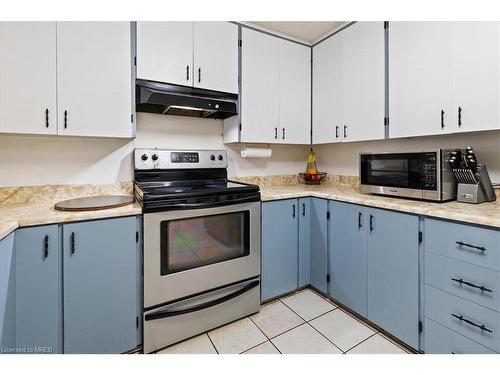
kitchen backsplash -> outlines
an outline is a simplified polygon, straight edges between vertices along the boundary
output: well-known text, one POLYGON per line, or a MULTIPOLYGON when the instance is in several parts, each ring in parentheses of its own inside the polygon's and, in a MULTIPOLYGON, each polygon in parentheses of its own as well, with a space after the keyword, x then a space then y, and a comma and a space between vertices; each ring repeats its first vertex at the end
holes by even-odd
MULTIPOLYGON (((0 186, 16 186, 58 184, 108 184, 133 180, 132 156, 133 149, 137 147, 212 149, 226 148, 229 162, 228 173, 230 177, 287 175, 294 176, 305 169, 309 146, 273 145, 273 156, 269 159, 243 159, 240 155, 240 145, 232 145, 224 146, 222 139, 222 122, 218 120, 197 119, 177 116, 161 116, 152 114, 138 113, 137 138, 132 141, 121 139, 70 137, 0 135, 0 186)), ((487 163, 493 182, 500 182, 500 131, 421 138, 331 144, 315 146, 319 170, 328 172, 332 176, 358 176, 358 153, 370 151, 386 151, 473 145, 478 155, 479 162, 487 163)))

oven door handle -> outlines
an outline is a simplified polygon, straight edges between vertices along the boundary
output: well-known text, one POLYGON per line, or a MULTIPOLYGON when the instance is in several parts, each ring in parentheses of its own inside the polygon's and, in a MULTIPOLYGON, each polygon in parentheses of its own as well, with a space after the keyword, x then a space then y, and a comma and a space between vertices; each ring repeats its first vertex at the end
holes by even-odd
POLYGON ((229 294, 210 301, 205 302, 185 309, 177 310, 170 310, 166 309, 151 313, 145 315, 145 321, 154 320, 180 315, 191 313, 201 310, 209 308, 223 303, 235 298, 260 285, 260 280, 255 280, 234 292, 229 294))
MULTIPOLYGON (((177 208, 207 208, 216 206, 220 206, 220 202, 208 202, 206 203, 176 203, 174 207, 177 208)), ((255 196, 250 196, 252 197, 246 197, 229 201, 227 205, 231 204, 231 205, 235 204, 244 203, 248 202, 255 201, 255 196)))

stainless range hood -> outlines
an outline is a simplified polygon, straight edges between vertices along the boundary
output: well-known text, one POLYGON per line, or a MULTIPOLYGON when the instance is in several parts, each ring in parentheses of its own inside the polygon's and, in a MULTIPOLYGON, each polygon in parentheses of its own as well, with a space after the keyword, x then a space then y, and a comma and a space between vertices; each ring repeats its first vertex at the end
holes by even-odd
POLYGON ((206 118, 219 119, 225 119, 238 114, 238 95, 234 94, 176 85, 143 80, 136 80, 136 108, 137 112, 144 112, 206 118))

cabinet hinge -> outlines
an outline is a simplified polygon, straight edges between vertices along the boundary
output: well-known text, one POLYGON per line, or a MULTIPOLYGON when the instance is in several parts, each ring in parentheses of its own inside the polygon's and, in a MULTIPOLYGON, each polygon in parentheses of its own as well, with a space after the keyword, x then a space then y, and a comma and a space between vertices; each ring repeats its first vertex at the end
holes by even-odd
POLYGON ((327 211, 326 216, 327 220, 329 220, 331 215, 330 216, 330 211, 327 211))
POLYGON ((140 328, 139 327, 139 318, 140 317, 136 316, 136 329, 140 328))
POLYGON ((422 321, 419 321, 418 324, 418 332, 421 333, 423 332, 423 325, 422 321))
POLYGON ((387 126, 385 127, 389 126, 389 117, 384 117, 384 126, 387 126))
POLYGON ((389 22, 388 21, 384 21, 384 29, 388 29, 389 27, 389 22))
POLYGON ((419 243, 422 243, 423 239, 423 232, 421 231, 419 231, 418 238, 419 243))
POLYGON ((139 240, 139 233, 140 232, 136 231, 136 241, 138 244, 139 240))
POLYGON ((328 274, 327 273, 326 278, 327 283, 330 283, 330 275, 328 274))
POLYGON ((238 41, 238 46, 241 47, 242 47, 242 41, 240 38, 238 41))

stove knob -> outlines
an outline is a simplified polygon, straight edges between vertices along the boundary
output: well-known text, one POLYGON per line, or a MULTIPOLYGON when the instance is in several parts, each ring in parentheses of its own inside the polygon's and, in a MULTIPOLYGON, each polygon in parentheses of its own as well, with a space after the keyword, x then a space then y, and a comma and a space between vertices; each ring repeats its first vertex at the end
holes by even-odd
POLYGON ((153 161, 157 161, 158 159, 158 155, 157 154, 153 154, 151 158, 152 158, 153 161))
POLYGON ((219 155, 218 158, 219 161, 222 161, 223 159, 223 155, 219 155))
POLYGON ((212 154, 210 157, 210 160, 214 161, 216 157, 214 157, 216 156, 212 154))
POLYGON ((143 154, 141 157, 142 160, 145 161, 148 159, 148 155, 147 154, 143 154))

